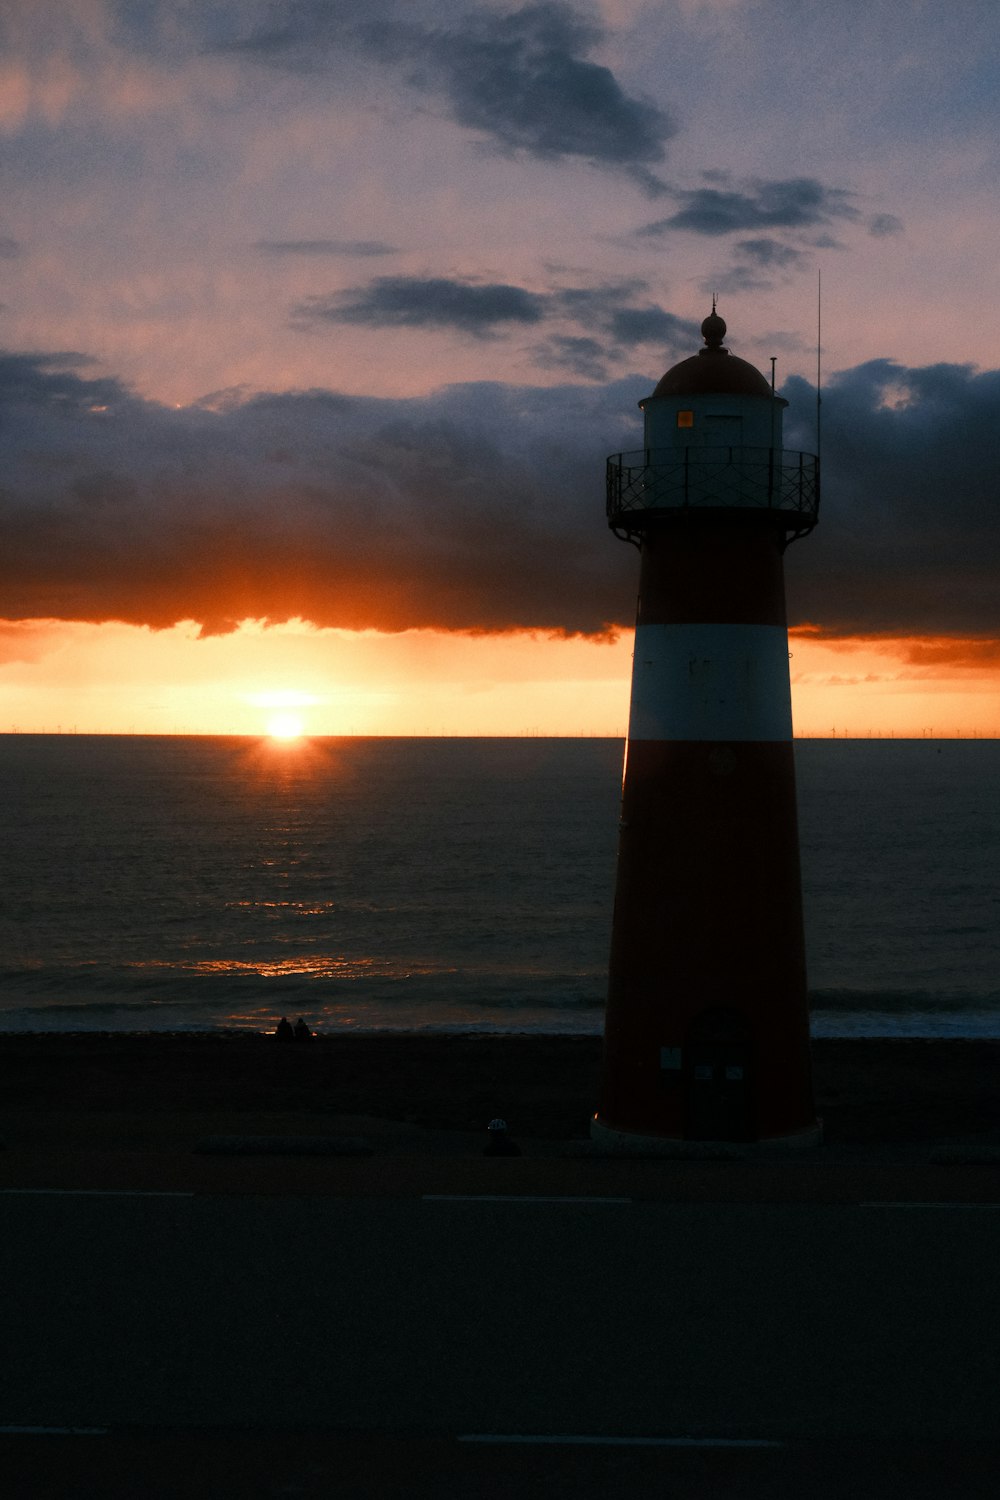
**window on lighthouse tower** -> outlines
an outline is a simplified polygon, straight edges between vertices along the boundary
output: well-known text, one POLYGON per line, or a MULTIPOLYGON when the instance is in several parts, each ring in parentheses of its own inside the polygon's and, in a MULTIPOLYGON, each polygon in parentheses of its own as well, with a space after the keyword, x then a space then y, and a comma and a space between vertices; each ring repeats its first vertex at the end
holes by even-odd
POLYGON ((691 410, 681 410, 677 412, 677 428, 693 428, 694 424, 694 412, 691 410))

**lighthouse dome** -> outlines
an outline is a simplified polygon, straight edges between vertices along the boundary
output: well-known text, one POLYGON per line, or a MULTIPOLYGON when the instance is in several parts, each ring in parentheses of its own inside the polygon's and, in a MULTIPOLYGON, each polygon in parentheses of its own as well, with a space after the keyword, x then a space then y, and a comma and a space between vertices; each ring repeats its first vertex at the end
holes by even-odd
POLYGON ((704 319, 701 328, 706 346, 695 355, 681 361, 665 373, 649 399, 706 394, 741 395, 772 397, 772 391, 766 377, 751 364, 731 354, 722 344, 727 326, 713 306, 712 313, 704 319))

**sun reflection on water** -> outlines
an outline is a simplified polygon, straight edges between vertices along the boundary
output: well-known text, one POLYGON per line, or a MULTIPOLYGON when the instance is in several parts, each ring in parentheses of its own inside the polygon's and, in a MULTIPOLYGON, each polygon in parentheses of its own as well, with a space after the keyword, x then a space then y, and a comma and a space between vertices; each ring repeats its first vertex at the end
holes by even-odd
POLYGON ((246 960, 228 958, 191 960, 181 964, 166 960, 145 960, 126 963, 123 967, 141 970, 169 969, 176 973, 180 970, 189 975, 208 976, 250 975, 265 978, 279 978, 287 976, 312 976, 348 979, 376 973, 392 972, 391 966, 374 957, 350 958, 338 955, 304 955, 295 957, 246 960))

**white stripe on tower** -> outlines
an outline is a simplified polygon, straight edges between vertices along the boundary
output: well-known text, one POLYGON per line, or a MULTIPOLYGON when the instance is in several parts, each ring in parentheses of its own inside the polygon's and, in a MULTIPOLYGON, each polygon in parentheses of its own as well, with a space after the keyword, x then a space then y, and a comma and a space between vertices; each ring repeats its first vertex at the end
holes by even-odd
POLYGON ((793 739, 786 630, 782 626, 753 624, 640 624, 636 631, 628 740, 671 741, 783 742, 793 739))

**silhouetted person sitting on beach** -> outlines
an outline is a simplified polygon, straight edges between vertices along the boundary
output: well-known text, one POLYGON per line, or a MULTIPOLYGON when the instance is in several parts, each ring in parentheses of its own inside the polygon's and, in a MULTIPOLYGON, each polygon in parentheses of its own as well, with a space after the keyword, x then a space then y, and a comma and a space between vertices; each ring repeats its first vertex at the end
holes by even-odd
POLYGON ((276 1039, 281 1042, 291 1042, 295 1040, 295 1033, 287 1018, 282 1017, 279 1022, 276 1028, 275 1035, 276 1039))
POLYGON ((488 1126, 488 1142, 483 1154, 489 1156, 521 1156, 521 1150, 508 1136, 506 1122, 500 1118, 491 1120, 488 1126))
POLYGON ((313 1034, 301 1016, 297 1021, 294 1030, 294 1040, 297 1042, 307 1042, 313 1040, 313 1034))

